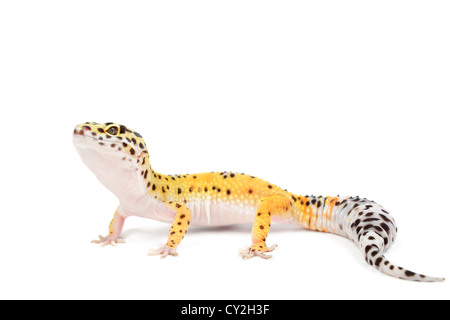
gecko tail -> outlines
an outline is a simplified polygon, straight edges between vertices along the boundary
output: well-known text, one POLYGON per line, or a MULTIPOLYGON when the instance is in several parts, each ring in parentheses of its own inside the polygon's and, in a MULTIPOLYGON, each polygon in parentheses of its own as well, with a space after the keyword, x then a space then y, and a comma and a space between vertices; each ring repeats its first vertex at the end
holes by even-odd
POLYGON ((359 245, 365 256, 366 261, 372 266, 384 274, 397 278, 413 281, 422 282, 441 282, 445 280, 445 278, 428 276, 411 271, 391 263, 383 254, 383 246, 382 237, 376 232, 370 231, 360 238, 359 245))

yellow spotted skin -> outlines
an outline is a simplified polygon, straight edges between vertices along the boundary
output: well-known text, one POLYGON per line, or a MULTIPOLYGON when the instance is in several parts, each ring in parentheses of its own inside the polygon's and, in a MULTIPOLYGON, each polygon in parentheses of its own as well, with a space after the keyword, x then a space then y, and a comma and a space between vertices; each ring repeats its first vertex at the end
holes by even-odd
POLYGON ((206 173, 169 176, 152 171, 148 181, 149 187, 149 195, 161 200, 178 213, 172 226, 167 245, 171 247, 178 246, 188 227, 186 219, 178 219, 181 217, 190 215, 190 211, 183 205, 201 198, 210 201, 243 202, 249 205, 261 207, 262 215, 256 215, 254 227, 252 233, 253 244, 257 246, 253 249, 263 252, 267 251, 264 244, 270 227, 270 214, 285 216, 289 215, 292 204, 287 197, 288 193, 280 188, 260 179, 248 175, 222 172, 218 173, 206 173), (181 228, 177 225, 182 223, 181 228))

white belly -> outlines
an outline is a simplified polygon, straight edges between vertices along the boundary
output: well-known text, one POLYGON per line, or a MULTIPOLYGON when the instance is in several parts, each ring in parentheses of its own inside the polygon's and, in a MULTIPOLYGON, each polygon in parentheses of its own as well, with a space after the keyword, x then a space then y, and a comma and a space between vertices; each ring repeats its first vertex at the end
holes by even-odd
POLYGON ((219 226, 253 222, 256 214, 256 208, 250 204, 228 202, 224 201, 199 200, 197 201, 188 202, 186 205, 191 211, 192 216, 191 221, 194 225, 204 225, 219 226))
MULTIPOLYGON (((246 223, 253 223, 256 213, 256 209, 252 204, 238 203, 216 200, 205 200, 188 201, 185 205, 191 210, 191 225, 212 226, 219 226, 246 223)), ((145 198, 131 204, 121 203, 119 210, 119 214, 125 218, 129 216, 136 216, 158 220, 163 222, 172 223, 176 213, 167 207, 159 200, 149 198, 145 198)))

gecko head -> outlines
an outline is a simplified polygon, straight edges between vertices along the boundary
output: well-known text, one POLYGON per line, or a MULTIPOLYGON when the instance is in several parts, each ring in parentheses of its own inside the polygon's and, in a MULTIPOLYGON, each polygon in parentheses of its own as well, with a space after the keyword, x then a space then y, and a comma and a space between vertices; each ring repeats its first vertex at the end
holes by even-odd
POLYGON ((91 122, 86 122, 75 126, 73 133, 73 142, 78 151, 82 150, 85 153, 100 153, 103 157, 118 158, 130 161, 135 160, 135 163, 143 159, 143 154, 148 153, 146 145, 142 137, 139 133, 128 128, 126 126, 110 122, 102 124, 91 122))

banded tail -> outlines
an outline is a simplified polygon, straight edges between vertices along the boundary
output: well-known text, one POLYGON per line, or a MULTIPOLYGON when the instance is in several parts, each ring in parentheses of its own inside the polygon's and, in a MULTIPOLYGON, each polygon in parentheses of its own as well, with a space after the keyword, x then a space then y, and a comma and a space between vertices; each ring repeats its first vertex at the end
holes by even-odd
POLYGON ((396 239, 397 229, 395 222, 389 212, 375 202, 357 197, 343 198, 322 198, 308 197, 299 197, 300 202, 300 213, 297 219, 303 226, 309 229, 314 230, 333 233, 343 236, 352 240, 356 243, 362 252, 368 264, 372 266, 383 273, 400 279, 423 282, 440 282, 446 280, 443 278, 428 276, 411 271, 391 263, 384 255, 396 239))

